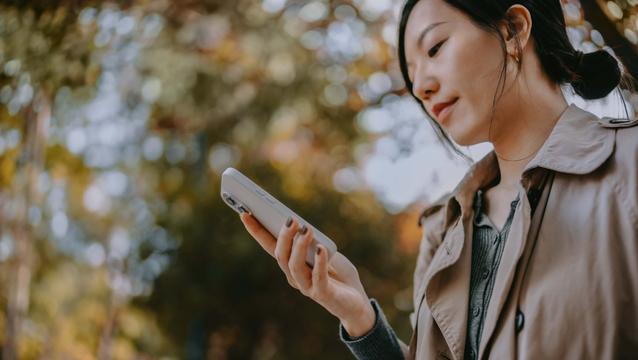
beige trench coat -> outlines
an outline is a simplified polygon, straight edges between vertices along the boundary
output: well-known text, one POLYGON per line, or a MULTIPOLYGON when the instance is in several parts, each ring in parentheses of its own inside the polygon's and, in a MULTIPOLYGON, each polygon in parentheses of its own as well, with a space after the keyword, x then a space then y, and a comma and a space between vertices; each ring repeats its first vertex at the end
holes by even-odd
MULTIPOLYGON (((638 128, 636 120, 619 123, 600 118, 571 104, 561 116, 544 145, 525 168, 519 188, 520 198, 506 242, 486 316, 478 355, 480 359, 638 359, 638 128), (541 180, 551 173, 544 192, 540 192, 541 180), (532 217, 530 199, 539 204, 532 217)), ((494 181, 499 173, 496 155, 492 152, 473 166, 451 195, 425 211, 420 220, 424 230, 414 277, 414 312, 411 318, 416 329, 410 345, 410 356, 419 359, 462 359, 465 345, 472 246, 472 199, 477 189, 494 181)))

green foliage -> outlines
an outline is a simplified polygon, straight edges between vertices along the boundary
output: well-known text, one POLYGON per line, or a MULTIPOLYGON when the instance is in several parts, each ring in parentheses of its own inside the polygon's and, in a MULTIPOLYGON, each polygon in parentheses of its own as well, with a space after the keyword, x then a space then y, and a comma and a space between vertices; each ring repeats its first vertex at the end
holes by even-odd
MULTIPOLYGON (((219 175, 225 165, 240 167, 334 238, 341 250, 358 263, 371 295, 391 304, 394 294, 409 285, 411 265, 393 244, 394 223, 368 191, 346 195, 333 190, 332 174, 353 161, 348 146, 359 137, 351 121, 363 104, 353 80, 372 71, 364 60, 345 62, 354 75, 344 76, 339 105, 321 95, 331 82, 326 78, 326 63, 299 43, 300 31, 330 24, 302 24, 294 17, 266 13, 253 2, 190 4, 178 7, 169 2, 161 4, 134 3, 122 8, 108 2, 92 7, 6 6, 2 9, 3 102, 7 105, 2 127, 22 131, 37 92, 52 99, 50 131, 44 139, 45 155, 32 207, 39 208, 30 219, 37 257, 31 292, 33 298, 27 318, 38 330, 21 332, 20 352, 24 358, 37 358, 46 350, 75 359, 103 354, 105 347, 114 359, 163 354, 196 358, 207 356, 297 358, 319 356, 346 357, 348 351, 338 343, 335 319, 289 288, 274 262, 261 251, 219 197, 219 175), (116 190, 124 178, 125 190, 116 190), (286 25, 297 30, 284 31, 286 25)), ((7 195, 23 169, 17 156, 26 149, 22 141, 0 155, 7 195)), ((406 313, 402 313, 402 334, 407 336, 406 313)))

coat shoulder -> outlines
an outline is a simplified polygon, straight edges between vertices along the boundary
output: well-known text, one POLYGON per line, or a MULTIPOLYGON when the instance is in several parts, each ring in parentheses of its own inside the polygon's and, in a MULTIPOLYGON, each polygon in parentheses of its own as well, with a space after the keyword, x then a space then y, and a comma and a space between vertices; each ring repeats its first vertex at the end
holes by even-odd
POLYGON ((619 190, 623 199, 632 210, 635 216, 638 218, 638 125, 637 121, 635 125, 621 128, 614 129, 616 133, 615 145, 613 158, 614 160, 615 175, 618 181, 619 190))
POLYGON ((615 133, 615 137, 614 156, 620 164, 622 166, 626 165, 632 167, 638 171, 638 164, 636 161, 638 158, 638 117, 632 118, 597 117, 598 125, 615 133))
POLYGON ((637 118, 632 126, 620 127, 614 129, 616 133, 615 146, 615 150, 616 156, 622 164, 633 168, 634 171, 638 171, 638 148, 638 120, 637 118))

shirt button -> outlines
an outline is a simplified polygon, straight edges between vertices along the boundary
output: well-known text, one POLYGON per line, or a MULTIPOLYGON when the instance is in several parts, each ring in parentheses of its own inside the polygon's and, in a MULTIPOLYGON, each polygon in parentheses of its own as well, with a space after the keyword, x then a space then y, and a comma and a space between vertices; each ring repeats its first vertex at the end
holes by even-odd
POLYGON ((477 358, 476 353, 474 350, 471 350, 470 353, 470 359, 475 359, 477 358))
POLYGON ((478 317, 480 314, 480 308, 477 306, 476 305, 473 309, 473 315, 474 317, 478 317))
POLYGON ((521 310, 517 310, 515 318, 515 327, 516 333, 520 332, 523 328, 524 324, 524 315, 522 311, 521 310))
POLYGON ((490 273, 488 269, 484 269, 482 274, 482 278, 485 280, 488 279, 490 273))

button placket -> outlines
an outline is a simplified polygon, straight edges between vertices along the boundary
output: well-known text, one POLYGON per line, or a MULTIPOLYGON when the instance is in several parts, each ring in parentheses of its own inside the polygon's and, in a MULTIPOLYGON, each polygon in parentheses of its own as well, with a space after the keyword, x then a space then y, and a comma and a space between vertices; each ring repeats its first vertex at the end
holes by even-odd
POLYGON ((473 350, 471 350, 470 354, 470 358, 472 359, 476 359, 477 357, 476 352, 473 350))

